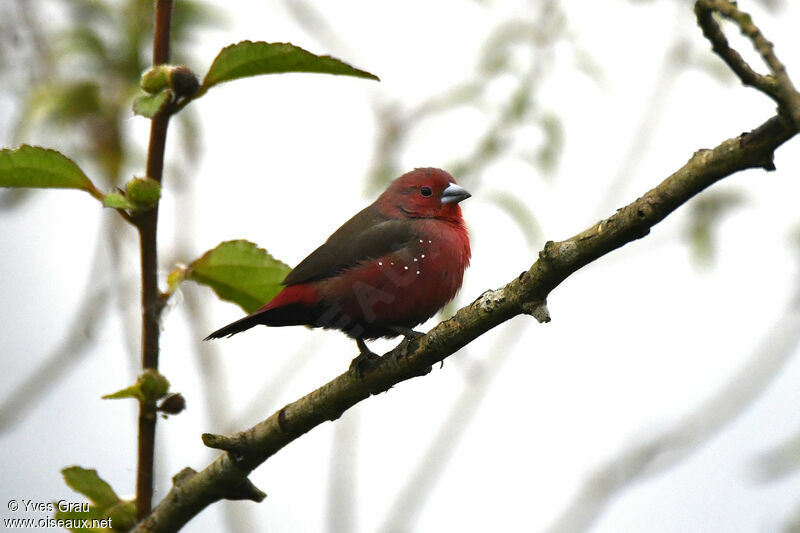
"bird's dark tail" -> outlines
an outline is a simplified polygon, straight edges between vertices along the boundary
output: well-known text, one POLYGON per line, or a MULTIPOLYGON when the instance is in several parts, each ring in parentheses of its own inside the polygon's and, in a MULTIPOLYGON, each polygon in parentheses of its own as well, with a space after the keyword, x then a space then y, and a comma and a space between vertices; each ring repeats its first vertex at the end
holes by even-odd
POLYGON ((238 333, 244 331, 264 322, 263 317, 256 313, 244 317, 215 331, 206 337, 204 341, 225 337, 229 337, 238 333))
POLYGON ((284 304, 276 297, 273 301, 251 314, 221 328, 207 336, 204 340, 216 339, 231 336, 260 324, 271 326, 314 325, 321 310, 316 306, 309 307, 304 304, 295 302, 284 304))

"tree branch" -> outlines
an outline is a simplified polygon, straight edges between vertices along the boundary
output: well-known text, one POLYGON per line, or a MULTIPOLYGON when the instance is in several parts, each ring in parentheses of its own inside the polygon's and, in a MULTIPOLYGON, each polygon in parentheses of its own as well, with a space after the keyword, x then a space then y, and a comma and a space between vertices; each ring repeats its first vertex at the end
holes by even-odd
POLYGON ((747 13, 741 12, 735 4, 727 0, 698 0, 695 5, 695 15, 705 37, 711 42, 713 51, 723 59, 745 85, 754 87, 766 94, 778 104, 780 110, 790 117, 796 127, 800 129, 800 96, 787 74, 784 66, 774 53, 772 43, 766 39, 747 13), (742 57, 738 52, 730 47, 726 38, 713 14, 714 11, 738 25, 742 33, 750 39, 754 47, 771 71, 771 75, 763 75, 756 72, 742 57))
POLYGON ((404 341, 381 359, 377 365, 360 378, 347 372, 300 399, 287 405, 259 424, 229 437, 206 434, 202 438, 207 446, 227 451, 200 472, 188 471, 174 480, 174 486, 160 504, 134 531, 141 532, 165 532, 176 531, 209 504, 224 498, 261 500, 265 496, 246 479, 250 472, 289 443, 327 420, 335 420, 346 410, 372 395, 384 392, 402 381, 427 374, 434 364, 449 356, 485 332, 519 314, 531 314, 541 321, 550 320, 544 302, 552 290, 581 267, 624 245, 647 235, 651 228, 695 195, 717 181, 736 172, 751 168, 773 169, 773 151, 795 134, 798 130, 781 116, 775 116, 753 131, 725 141, 712 150, 698 150, 684 166, 640 198, 584 231, 564 241, 547 243, 531 268, 500 289, 487 291, 471 304, 459 310, 454 317, 437 325, 427 334, 409 342, 404 341))
MULTIPOLYGON (((158 288, 157 269, 157 238, 158 204, 151 209, 137 215, 135 221, 140 237, 142 280, 142 369, 158 369, 160 318, 165 303, 158 288)), ((141 400, 140 405, 137 462, 137 487, 136 491, 137 517, 141 519, 150 513, 152 505, 156 415, 155 405, 141 400)), ((147 177, 161 183, 162 179, 167 130, 170 114, 163 111, 152 118, 147 160, 147 177)), ((155 0, 155 22, 153 60, 153 66, 169 62, 170 50, 170 29, 173 0, 155 0)))

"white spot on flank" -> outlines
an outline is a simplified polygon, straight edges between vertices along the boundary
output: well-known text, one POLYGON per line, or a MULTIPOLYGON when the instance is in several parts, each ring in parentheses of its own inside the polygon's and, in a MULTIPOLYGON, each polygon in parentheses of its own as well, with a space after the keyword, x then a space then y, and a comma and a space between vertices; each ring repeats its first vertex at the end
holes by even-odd
POLYGON ((382 266, 383 264, 380 260, 378 263, 379 266, 382 266))
POLYGON ((393 266, 394 264, 394 262, 390 262, 390 265, 393 266))
POLYGON ((428 240, 428 244, 431 244, 433 242, 430 240, 428 240))
POLYGON ((414 262, 418 262, 418 260, 415 256, 413 259, 414 262))
POLYGON ((419 275, 420 273, 419 269, 418 271, 417 269, 416 274, 419 275))
POLYGON ((425 258, 425 254, 421 254, 421 258, 425 258))
POLYGON ((404 270, 408 270, 408 266, 404 266, 404 270))
POLYGON ((423 243, 423 240, 421 239, 420 238, 419 243, 423 243))

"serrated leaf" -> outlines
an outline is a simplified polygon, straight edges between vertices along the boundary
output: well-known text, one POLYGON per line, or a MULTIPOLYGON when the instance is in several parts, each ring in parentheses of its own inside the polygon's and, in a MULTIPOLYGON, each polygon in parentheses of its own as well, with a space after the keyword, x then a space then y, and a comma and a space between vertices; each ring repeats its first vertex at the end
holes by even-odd
POLYGON ((253 312, 268 302, 283 288, 280 284, 291 269, 288 265, 274 258, 265 250, 246 240, 235 240, 222 243, 195 261, 187 268, 186 278, 212 288, 221 299, 235 303, 248 313, 253 312))
POLYGON ((72 466, 63 469, 62 474, 67 485, 77 492, 87 497, 100 512, 110 508, 120 502, 120 499, 109 484, 99 477, 97 471, 93 469, 87 469, 77 466, 72 466))
POLYGON ((118 209, 132 209, 136 207, 134 203, 129 200, 126 196, 120 193, 110 193, 103 196, 103 203, 105 207, 113 208, 118 209))
POLYGON ((77 189, 86 191, 98 198, 103 196, 75 162, 57 151, 28 145, 23 145, 16 149, 0 149, 0 187, 68 188, 77 189))
POLYGON ((133 112, 138 115, 148 118, 152 118, 164 109, 172 100, 172 92, 169 90, 165 90, 157 94, 151 95, 143 95, 136 98, 133 104, 133 112))
POLYGON ((223 48, 213 62, 203 82, 200 92, 203 93, 211 87, 220 83, 240 78, 265 74, 297 72, 321 73, 359 77, 379 81, 378 77, 368 72, 358 69, 330 56, 319 56, 289 43, 274 43, 244 41, 223 48))

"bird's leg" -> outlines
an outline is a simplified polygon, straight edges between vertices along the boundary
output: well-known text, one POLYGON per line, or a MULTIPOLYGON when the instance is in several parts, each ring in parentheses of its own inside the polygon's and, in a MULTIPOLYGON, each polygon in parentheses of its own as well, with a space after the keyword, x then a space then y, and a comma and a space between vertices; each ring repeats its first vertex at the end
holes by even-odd
POLYGON ((357 337, 356 340, 360 353, 357 357, 353 359, 348 370, 357 377, 361 378, 365 372, 370 370, 370 368, 380 360, 380 356, 371 351, 361 337, 357 337))

